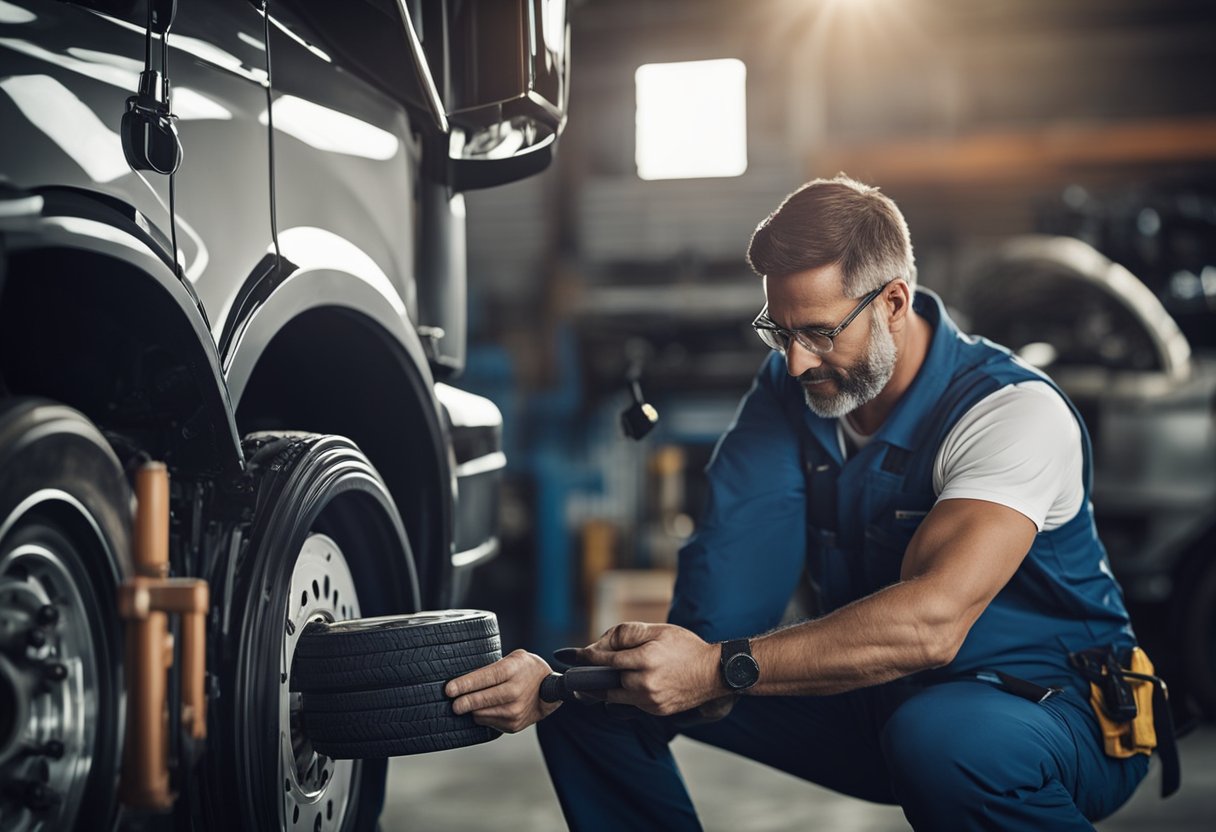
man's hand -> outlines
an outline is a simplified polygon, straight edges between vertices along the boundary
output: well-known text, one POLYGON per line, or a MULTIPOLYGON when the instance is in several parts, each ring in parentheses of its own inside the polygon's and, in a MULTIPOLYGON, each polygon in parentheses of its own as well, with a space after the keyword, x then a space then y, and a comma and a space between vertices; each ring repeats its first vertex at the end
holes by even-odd
POLYGON ((610 629, 596 642, 579 650, 579 663, 607 666, 622 670, 622 689, 607 691, 607 701, 634 705, 651 714, 665 716, 695 708, 729 693, 722 682, 719 673, 720 649, 718 645, 707 643, 689 630, 674 625, 625 622, 610 629))
POLYGON ((537 655, 518 649, 494 663, 452 680, 444 687, 445 694, 454 699, 453 710, 456 714, 472 713, 475 722, 509 733, 516 733, 548 716, 562 703, 544 703, 539 696, 540 683, 552 672, 548 664, 537 655))

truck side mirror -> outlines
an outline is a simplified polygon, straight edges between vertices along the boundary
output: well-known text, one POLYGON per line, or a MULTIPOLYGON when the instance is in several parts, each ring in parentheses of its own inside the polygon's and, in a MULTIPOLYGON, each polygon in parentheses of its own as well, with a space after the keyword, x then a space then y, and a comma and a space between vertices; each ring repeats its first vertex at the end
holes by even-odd
POLYGON ((521 180, 541 172, 548 167, 553 158, 556 145, 556 135, 551 135, 539 143, 505 158, 498 159, 470 158, 449 158, 447 164, 448 170, 446 181, 456 192, 486 188, 521 180))
POLYGON ((292 9, 324 36, 325 47, 346 67, 368 79, 406 105, 426 147, 423 166, 427 177, 458 192, 513 182, 542 171, 551 162, 556 142, 566 123, 569 73, 569 29, 564 0, 298 0, 292 9))
POLYGON ((442 3, 444 36, 442 61, 431 37, 433 17, 427 20, 427 60, 445 107, 449 131, 446 182, 456 190, 469 190, 507 183, 538 173, 548 165, 566 120, 569 70, 569 30, 566 17, 566 0, 467 0, 460 4, 442 3))

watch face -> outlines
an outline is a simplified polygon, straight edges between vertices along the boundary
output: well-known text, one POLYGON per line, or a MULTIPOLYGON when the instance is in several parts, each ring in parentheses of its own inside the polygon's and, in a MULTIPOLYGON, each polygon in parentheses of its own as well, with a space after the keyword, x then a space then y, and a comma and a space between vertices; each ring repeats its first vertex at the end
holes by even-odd
POLYGON ((753 657, 744 653, 740 653, 731 657, 725 667, 725 680, 728 686, 734 689, 742 689, 754 685, 758 679, 759 673, 758 664, 753 657))

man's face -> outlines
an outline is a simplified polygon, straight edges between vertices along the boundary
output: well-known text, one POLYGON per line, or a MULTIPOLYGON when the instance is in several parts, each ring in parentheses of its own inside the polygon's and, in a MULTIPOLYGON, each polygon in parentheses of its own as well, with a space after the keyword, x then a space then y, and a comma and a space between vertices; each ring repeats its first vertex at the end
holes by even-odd
MULTIPOLYGON (((834 418, 845 415, 875 398, 886 385, 894 371, 897 349, 884 317, 887 306, 880 296, 835 338, 833 351, 819 356, 794 340, 786 352, 787 371, 801 382, 808 408, 821 417, 834 418)), ((764 279, 769 317, 780 326, 789 329, 809 327, 827 330, 835 328, 857 305, 858 299, 845 297, 842 290, 842 276, 838 265, 834 264, 781 277, 764 279)))

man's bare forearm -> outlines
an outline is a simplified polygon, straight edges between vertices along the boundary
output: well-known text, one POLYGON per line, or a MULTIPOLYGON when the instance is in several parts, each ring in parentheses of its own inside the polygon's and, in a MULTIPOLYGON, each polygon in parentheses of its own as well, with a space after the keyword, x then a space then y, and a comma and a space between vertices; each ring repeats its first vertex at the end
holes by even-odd
POLYGON ((949 610, 934 582, 913 579, 895 584, 818 619, 805 622, 752 639, 752 651, 761 669, 760 680, 748 693, 758 695, 826 695, 878 684, 950 662, 962 639, 959 616, 949 610))
MULTIPOLYGON (((949 663, 957 653, 972 625, 1019 567, 1037 532, 1034 522, 1015 510, 994 503, 960 498, 939 501, 926 517, 903 554, 901 581, 821 618, 751 639, 752 651, 760 666, 759 682, 746 693, 765 695, 826 695, 874 685, 949 663)), ((686 711, 730 694, 720 670, 722 648, 677 625, 625 622, 611 629, 595 643, 579 650, 580 660, 622 670, 622 689, 608 692, 607 701, 635 705, 652 714, 665 715, 686 711)))

